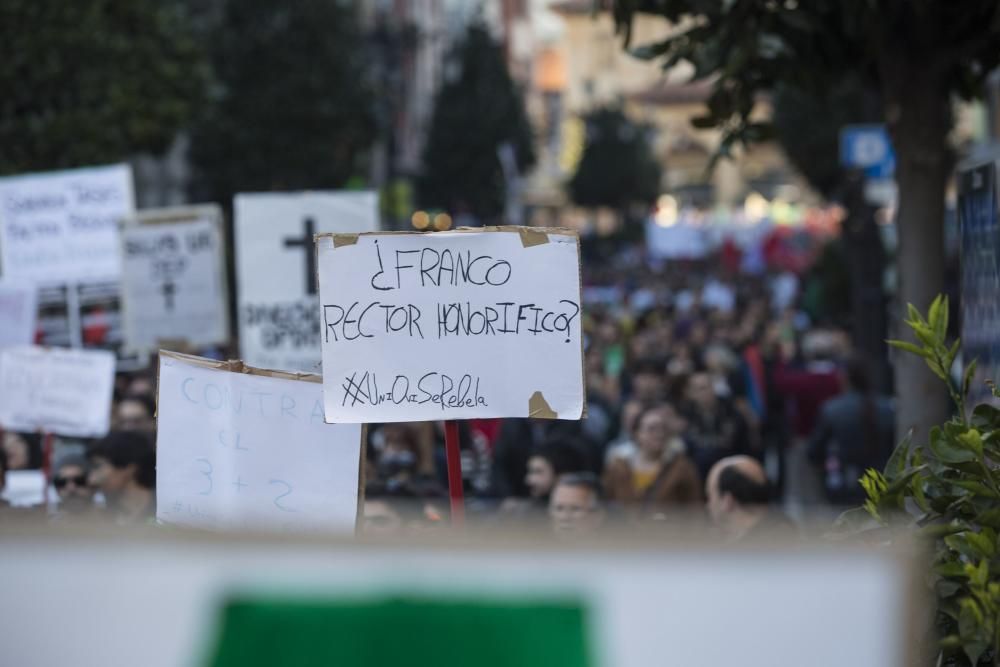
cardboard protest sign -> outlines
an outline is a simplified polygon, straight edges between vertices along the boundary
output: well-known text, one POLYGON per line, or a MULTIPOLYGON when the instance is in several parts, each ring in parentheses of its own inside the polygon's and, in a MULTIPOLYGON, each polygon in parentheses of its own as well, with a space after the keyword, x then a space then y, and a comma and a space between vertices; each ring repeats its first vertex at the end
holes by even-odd
POLYGON ((0 352, 0 426, 13 430, 26 431, 42 430, 65 436, 86 437, 100 437, 108 433, 115 368, 115 356, 107 351, 28 347, 9 347, 0 352))
POLYGON ((236 264, 240 349, 242 358, 253 366, 318 373, 320 362, 320 330, 313 235, 325 232, 369 232, 377 229, 378 215, 377 198, 375 192, 304 192, 298 193, 238 194, 234 201, 236 264))
POLYGON ((31 174, 0 178, 0 271, 4 280, 14 280, 33 285, 38 289, 39 324, 39 343, 46 345, 82 346, 118 350, 123 342, 119 286, 121 270, 118 223, 135 212, 131 168, 123 164, 110 166, 31 174))
POLYGON ((159 347, 160 341, 184 341, 193 347, 226 343, 228 338, 227 297, 223 258, 220 207, 214 206, 184 207, 143 211, 122 227, 122 291, 124 310, 126 347, 131 350, 151 350, 159 347))
POLYGON ((134 209, 131 170, 126 164, 103 167, 25 175, 0 179, 0 243, 4 277, 24 279, 42 283, 73 282, 95 279, 117 278, 120 272, 118 253, 118 221, 134 209))
POLYGON ((503 227, 427 234, 413 233, 345 235, 324 235, 317 238, 322 323, 325 415, 328 422, 382 422, 501 417, 581 418, 584 407, 580 310, 581 295, 578 239, 574 232, 503 227))
POLYGON ((352 530, 357 516, 362 426, 324 424, 321 382, 318 376, 258 370, 237 362, 221 362, 169 352, 160 352, 157 422, 157 516, 162 522, 208 528, 279 528, 290 527, 352 530))
POLYGON ((32 285, 19 283, 0 281, 0 320, 3 324, 0 328, 0 349, 7 347, 23 345, 29 345, 34 342, 37 318, 37 291, 32 285))

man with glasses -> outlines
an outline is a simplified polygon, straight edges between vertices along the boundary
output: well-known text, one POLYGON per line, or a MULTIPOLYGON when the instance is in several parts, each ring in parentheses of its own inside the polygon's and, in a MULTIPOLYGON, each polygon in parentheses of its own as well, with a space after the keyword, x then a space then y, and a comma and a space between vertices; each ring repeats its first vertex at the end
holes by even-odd
POLYGON ((595 532, 603 522, 604 514, 600 501, 599 483, 595 475, 588 473, 569 473, 559 477, 551 494, 549 504, 549 514, 553 530, 557 536, 566 537, 585 535, 595 532))
POLYGON ((54 469, 53 484, 59 497, 58 511, 57 516, 62 518, 87 514, 94 510, 94 490, 88 483, 89 468, 85 458, 78 455, 67 455, 58 461, 54 469))

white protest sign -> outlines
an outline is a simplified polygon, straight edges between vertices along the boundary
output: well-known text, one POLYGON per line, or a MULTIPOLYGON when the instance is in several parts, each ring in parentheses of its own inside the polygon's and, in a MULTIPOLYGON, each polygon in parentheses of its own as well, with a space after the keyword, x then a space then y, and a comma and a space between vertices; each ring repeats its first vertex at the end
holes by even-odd
POLYGON ((97 279, 116 279, 120 272, 118 222, 132 213, 134 206, 131 169, 127 164, 0 178, 0 253, 3 276, 48 284, 97 279))
POLYGON ((0 344, 0 348, 23 345, 29 345, 34 342, 37 320, 37 291, 32 285, 0 281, 0 344))
POLYGON ((581 418, 584 404, 580 310, 581 297, 578 237, 562 230, 537 231, 526 228, 499 228, 488 231, 346 235, 328 235, 317 238, 323 332, 324 402, 327 422, 382 422, 501 417, 581 418))
POLYGON ((157 430, 157 516, 162 522, 208 528, 303 528, 331 530, 353 530, 357 518, 361 425, 327 425, 323 420, 322 387, 319 377, 257 370, 236 362, 220 362, 163 351, 159 366, 157 430))
POLYGON ((153 350, 164 340, 182 340, 195 347, 226 343, 228 335, 225 277, 222 260, 221 211, 217 206, 202 206, 140 211, 135 225, 132 221, 122 227, 122 293, 124 309, 126 346, 133 350, 153 350))
POLYGON ((313 237, 318 232, 367 232, 376 230, 378 223, 378 204, 375 192, 303 192, 297 193, 238 194, 234 200, 236 263, 240 348, 242 359, 253 366, 318 373, 320 366, 320 330, 313 237))
POLYGON ((34 431, 39 429, 65 436, 86 437, 100 437, 108 433, 115 368, 115 357, 112 353, 98 350, 80 350, 34 347, 12 347, 0 351, 0 426, 17 431, 34 431))

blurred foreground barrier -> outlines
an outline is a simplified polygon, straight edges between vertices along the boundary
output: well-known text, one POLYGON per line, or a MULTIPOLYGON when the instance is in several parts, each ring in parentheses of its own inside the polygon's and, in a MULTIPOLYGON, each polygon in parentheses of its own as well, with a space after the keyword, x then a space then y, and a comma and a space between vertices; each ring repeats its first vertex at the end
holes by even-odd
POLYGON ((147 667, 195 665, 334 664, 344 667, 383 665, 580 665, 634 667, 647 665, 865 667, 899 667, 916 663, 906 652, 911 605, 910 570, 898 554, 829 545, 791 548, 776 543, 762 548, 618 541, 569 546, 544 543, 517 535, 494 535, 487 542, 453 541, 440 534, 433 541, 339 543, 327 539, 239 537, 157 531, 123 534, 8 527, 0 533, 0 565, 6 584, 0 607, 4 639, 0 644, 0 664, 21 666, 67 664, 141 664, 147 667))

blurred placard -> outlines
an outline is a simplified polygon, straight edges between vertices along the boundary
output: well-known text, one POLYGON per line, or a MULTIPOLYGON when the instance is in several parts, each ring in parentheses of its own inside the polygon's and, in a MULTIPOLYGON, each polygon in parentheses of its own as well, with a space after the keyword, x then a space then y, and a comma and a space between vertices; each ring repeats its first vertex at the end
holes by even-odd
POLYGON ((327 422, 383 422, 502 417, 580 419, 583 411, 582 352, 580 314, 581 291, 578 240, 576 233, 525 228, 496 228, 483 231, 464 230, 438 233, 326 235, 317 238, 323 332, 324 401, 327 422))
POLYGON ((34 347, 10 347, 0 351, 0 426, 13 430, 26 431, 42 430, 61 435, 81 437, 101 437, 108 432, 115 370, 115 356, 109 352, 96 350, 80 350, 34 347))
POLYGON ((157 519, 166 523, 209 528, 300 528, 353 531, 357 513, 361 426, 324 424, 320 377, 251 369, 240 362, 220 362, 162 351, 159 366, 157 430, 157 519))
POLYGON ((0 345, 0 349, 13 346, 28 345, 34 342, 37 318, 37 290, 31 284, 0 281, 0 345))
MULTIPOLYGON (((626 538, 562 546, 492 528, 489 542, 464 534, 459 540, 446 534, 356 544, 281 536, 280 539, 150 532, 129 540, 128 535, 74 531, 61 535, 53 527, 0 531, 0 566, 10 593, 0 597, 0 620, 5 624, 4 642, 0 642, 0 663, 5 665, 129 665, 140 655, 143 667, 210 665, 209 649, 233 596, 259 605, 240 605, 244 621, 270 621, 265 642, 257 634, 233 636, 242 650, 230 665, 524 665, 489 653, 514 633, 519 644, 538 619, 523 609, 549 607, 556 600, 584 609, 584 629, 591 667, 911 667, 927 663, 916 655, 922 637, 910 624, 927 617, 928 602, 913 594, 916 579, 906 561, 891 551, 827 543, 802 548, 779 542, 753 548, 737 544, 707 546, 695 537, 635 544, 626 538), (510 611, 522 610, 517 618, 497 623, 493 618, 473 630, 441 612, 443 605, 502 603, 510 611), (357 607, 382 601, 423 605, 426 611, 420 634, 409 635, 397 629, 402 613, 391 619, 357 607), (323 606, 354 607, 356 632, 338 659, 315 660, 329 655, 331 637, 344 635, 343 628, 323 634, 331 621, 323 606), (449 643, 450 632, 464 633, 461 641, 449 643), (396 642, 393 651, 377 644, 396 642)), ((581 664, 566 649, 565 635, 549 636, 558 631, 546 624, 533 638, 538 647, 535 658, 550 656, 547 665, 581 664)), ((557 632, 572 632, 573 618, 557 632)))
POLYGON ((117 278, 120 272, 118 249, 118 222, 133 211, 132 175, 127 164, 102 167, 26 175, 0 179, 0 244, 4 276, 43 283, 68 282, 96 279, 117 278))
POLYGON ((375 192, 302 192, 298 193, 266 193, 237 195, 234 202, 236 263, 240 349, 243 360, 255 366, 309 372, 320 372, 320 329, 313 235, 325 232, 367 232, 376 230, 378 223, 378 201, 375 192))
POLYGON ((152 350, 158 348, 160 341, 183 341, 194 347, 226 343, 228 338, 228 328, 221 228, 221 209, 215 205, 161 209, 143 211, 122 227, 122 290, 127 348, 133 350, 152 350))
POLYGON ((958 207, 961 241, 961 255, 962 355, 965 365, 977 359, 977 370, 970 387, 970 403, 991 400, 993 396, 984 381, 991 380, 996 381, 1000 358, 1000 234, 1000 212, 998 208, 998 188, 996 162, 991 161, 968 166, 959 172, 959 198, 958 207))
MULTIPOLYGON (((38 289, 38 344, 107 349, 119 352, 124 339, 122 329, 119 279, 121 272, 119 222, 135 214, 131 169, 127 164, 23 175, 0 178, 0 269, 3 279, 31 284, 38 289)), ((122 359, 122 370, 136 366, 128 359, 122 359)))

